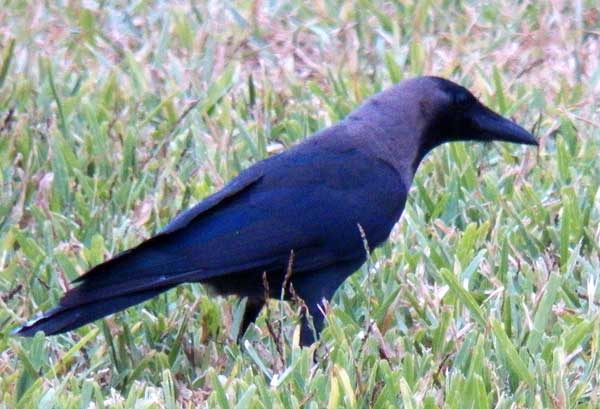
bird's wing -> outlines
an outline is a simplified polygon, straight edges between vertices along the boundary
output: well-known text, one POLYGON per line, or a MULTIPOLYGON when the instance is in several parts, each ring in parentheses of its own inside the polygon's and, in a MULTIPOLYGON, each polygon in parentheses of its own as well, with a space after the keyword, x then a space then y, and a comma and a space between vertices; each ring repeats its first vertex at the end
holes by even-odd
POLYGON ((244 172, 234 179, 221 190, 207 197, 190 209, 179 214, 172 220, 160 231, 159 235, 168 235, 187 226, 193 220, 202 216, 206 216, 206 213, 219 206, 223 206, 227 200, 233 199, 236 195, 252 186, 262 178, 263 172, 258 168, 251 168, 244 172))
POLYGON ((323 150, 316 146, 306 145, 303 149, 294 149, 253 166, 232 181, 228 186, 177 217, 158 235, 141 244, 94 268, 80 278, 81 286, 90 288, 85 297, 100 298, 108 294, 119 294, 188 281, 203 281, 212 277, 247 271, 272 270, 286 265, 292 250, 295 254, 294 271, 315 270, 365 253, 358 226, 361 225, 373 247, 385 239, 403 209, 406 192, 394 170, 388 165, 355 149, 323 150))
POLYGON ((122 252, 109 260, 96 266, 83 275, 74 280, 75 284, 101 274, 103 270, 111 267, 136 251, 141 255, 140 251, 146 248, 150 248, 154 245, 163 242, 168 241, 170 237, 179 230, 185 228, 190 221, 208 213, 219 206, 223 206, 230 200, 259 181, 264 174, 257 169, 248 169, 248 172, 244 172, 234 179, 221 190, 210 195, 190 209, 179 214, 166 225, 158 234, 143 242, 136 247, 122 252))

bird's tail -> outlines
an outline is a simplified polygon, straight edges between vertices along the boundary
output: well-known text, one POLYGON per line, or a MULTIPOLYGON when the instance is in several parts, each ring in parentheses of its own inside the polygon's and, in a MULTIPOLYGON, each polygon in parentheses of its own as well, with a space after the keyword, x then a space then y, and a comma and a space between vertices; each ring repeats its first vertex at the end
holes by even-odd
POLYGON ((14 335, 33 336, 38 331, 42 331, 47 335, 59 334, 76 328, 151 298, 186 281, 190 274, 183 266, 178 264, 181 260, 172 260, 172 252, 166 251, 160 240, 161 236, 156 236, 137 247, 124 252, 92 269, 75 281, 78 285, 68 291, 61 299, 58 306, 47 311, 13 331, 14 335))
POLYGON ((45 312, 40 316, 36 317, 14 331, 13 334, 23 336, 34 336, 38 331, 42 331, 47 335, 54 335, 69 331, 108 315, 144 301, 153 297, 173 287, 175 285, 167 285, 167 286, 132 292, 133 293, 111 297, 84 303, 63 303, 64 300, 73 297, 81 300, 81 287, 76 287, 67 292, 58 306, 45 312))

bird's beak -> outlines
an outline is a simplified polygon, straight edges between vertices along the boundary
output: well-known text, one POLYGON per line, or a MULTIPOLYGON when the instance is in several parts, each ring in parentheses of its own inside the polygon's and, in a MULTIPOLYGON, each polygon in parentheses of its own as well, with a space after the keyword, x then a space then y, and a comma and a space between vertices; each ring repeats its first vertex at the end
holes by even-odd
POLYGON ((533 135, 512 121, 501 116, 483 105, 480 105, 470 113, 471 119, 481 139, 486 140, 495 140, 523 144, 538 146, 538 142, 533 135))

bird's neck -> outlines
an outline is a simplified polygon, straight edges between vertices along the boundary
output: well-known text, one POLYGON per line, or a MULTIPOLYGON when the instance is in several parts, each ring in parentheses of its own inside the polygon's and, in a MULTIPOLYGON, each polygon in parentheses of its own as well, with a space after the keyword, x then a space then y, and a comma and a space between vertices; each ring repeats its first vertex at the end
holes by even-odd
POLYGON ((351 113, 345 120, 348 132, 354 138, 360 141, 362 146, 380 159, 386 162, 396 169, 406 187, 410 188, 415 173, 421 161, 435 145, 424 143, 426 129, 422 126, 407 113, 392 112, 384 109, 372 109, 378 107, 364 106, 351 113))

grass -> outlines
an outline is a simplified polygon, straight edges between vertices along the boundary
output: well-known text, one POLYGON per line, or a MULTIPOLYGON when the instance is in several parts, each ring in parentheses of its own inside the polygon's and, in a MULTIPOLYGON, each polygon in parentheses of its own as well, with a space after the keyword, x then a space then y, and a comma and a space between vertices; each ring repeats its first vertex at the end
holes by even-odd
POLYGON ((0 6, 0 408, 173 408, 177 407, 254 408, 397 408, 583 408, 600 406, 599 238, 600 134, 600 10, 595 1, 547 2, 501 0, 486 2, 425 1, 321 0, 310 7, 302 1, 178 2, 32 2, 3 0, 0 6), (239 346, 234 340, 244 301, 210 297, 200 285, 185 285, 133 309, 59 337, 22 339, 7 334, 29 316, 54 305, 70 281, 96 263, 151 236, 175 214, 220 187, 243 168, 340 119, 367 96, 406 77, 426 73, 448 77, 469 87, 488 105, 534 130, 542 143, 538 151, 507 144, 453 144, 439 148, 421 165, 405 211, 388 242, 372 255, 371 262, 347 280, 330 305, 321 343, 305 350, 297 347, 297 306, 273 302, 239 346))

